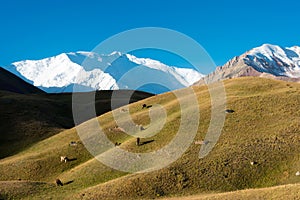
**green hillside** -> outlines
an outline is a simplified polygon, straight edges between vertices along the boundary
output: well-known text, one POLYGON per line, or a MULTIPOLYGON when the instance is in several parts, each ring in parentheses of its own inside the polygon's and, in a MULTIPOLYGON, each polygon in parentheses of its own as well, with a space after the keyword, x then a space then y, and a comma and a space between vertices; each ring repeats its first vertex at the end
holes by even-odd
MULTIPOLYGON (((300 137, 299 125, 300 113, 300 84, 267 79, 244 77, 246 78, 231 79, 224 82, 227 98, 227 109, 234 109, 234 113, 226 114, 226 118, 220 139, 212 151, 202 159, 198 158, 201 145, 193 143, 204 139, 209 125, 211 109, 210 104, 210 96, 206 86, 193 86, 198 98, 198 105, 191 104, 184 112, 191 112, 196 106, 200 106, 200 124, 194 141, 188 149, 178 160, 167 167, 153 172, 132 174, 118 171, 105 166, 93 158, 81 142, 75 128, 69 129, 41 141, 36 142, 31 147, 13 155, 0 160, 0 193, 4 198, 43 199, 57 198, 72 199, 145 199, 225 192, 253 188, 269 187, 300 182, 300 177, 294 175, 300 168, 300 149, 299 145, 300 137), (66 184, 62 188, 55 185, 56 177, 66 184), (60 161, 60 156, 67 156, 73 160, 66 163, 60 161), (75 140, 77 145, 73 146, 68 145, 75 140)), ((159 104, 166 108, 167 122, 158 134, 147 138, 142 138, 143 145, 135 146, 135 138, 113 128, 116 124, 113 119, 111 112, 101 115, 98 119, 107 136, 113 143, 117 142, 121 143, 120 148, 133 152, 150 152, 161 148, 170 142, 175 135, 180 122, 180 111, 178 102, 172 92, 154 96, 138 102, 130 104, 129 110, 135 123, 142 124, 146 131, 150 129, 149 109, 142 109, 143 104, 152 105, 159 104)), ((96 127, 89 127, 89 121, 81 124, 78 128, 86 131, 85 137, 92 137, 96 130, 96 127)), ((188 135, 190 131, 187 126, 183 131, 188 135)), ((121 108, 117 111, 121 112, 121 108)))

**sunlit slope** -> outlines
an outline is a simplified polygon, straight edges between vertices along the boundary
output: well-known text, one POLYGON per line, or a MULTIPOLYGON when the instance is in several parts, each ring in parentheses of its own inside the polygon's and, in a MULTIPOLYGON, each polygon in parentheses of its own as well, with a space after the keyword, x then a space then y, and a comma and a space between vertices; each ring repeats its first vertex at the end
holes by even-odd
MULTIPOLYGON (((178 196, 194 194, 230 191, 248 188, 264 187, 299 182, 299 177, 294 175, 300 168, 299 146, 300 88, 299 84, 258 78, 240 78, 228 80, 224 82, 227 98, 227 109, 234 109, 234 113, 226 114, 226 118, 220 139, 212 151, 204 159, 199 159, 199 152, 201 145, 194 143, 204 139, 209 126, 211 109, 209 92, 205 86, 200 86, 193 87, 198 99, 198 105, 190 104, 183 112, 190 112, 199 105, 200 111, 199 126, 194 140, 190 146, 180 158, 169 166, 159 170, 147 173, 130 174, 112 169, 100 163, 92 157, 80 141, 75 129, 71 129, 37 143, 29 149, 0 161, 0 175, 0 179, 4 181, 18 180, 18 179, 42 182, 45 184, 36 184, 35 191, 32 197, 29 191, 22 193, 23 197, 34 198, 58 197, 83 199, 119 199, 154 198, 160 196, 178 196), (66 155, 77 159, 66 163, 60 162, 60 155, 66 155), (68 184, 62 187, 54 187, 55 178, 59 178, 68 184), (69 146, 70 141, 79 141, 76 146, 69 146)), ((121 143, 119 147, 113 147, 103 152, 105 154, 114 148, 118 148, 137 153, 149 152, 160 149, 170 143, 175 136, 181 121, 181 110, 178 101, 172 92, 152 97, 130 105, 129 111, 135 124, 140 124, 146 129, 142 131, 146 133, 159 122, 150 122, 149 112, 152 108, 142 109, 142 104, 153 105, 158 104, 164 107, 166 112, 166 122, 160 132, 150 137, 141 139, 145 144, 136 147, 135 138, 124 133, 119 129, 113 128, 117 126, 111 112, 98 117, 99 124, 111 141, 121 143)), ((93 141, 97 127, 90 126, 90 120, 80 125, 78 129, 87 131, 83 136, 89 138, 93 141)), ((4 188, 0 192, 21 197, 11 190, 12 186, 4 188)), ((187 135, 193 131, 186 127, 182 130, 187 135)), ((124 108, 120 108, 116 113, 121 113, 124 108)))
POLYGON ((205 194, 189 196, 181 197, 166 198, 166 199, 171 200, 233 200, 231 199, 239 200, 243 200, 264 199, 274 199, 278 200, 295 199, 299 199, 300 193, 299 188, 300 190, 300 184, 288 184, 286 185, 276 186, 272 187, 255 189, 249 189, 230 192, 205 194))
MULTIPOLYGON (((125 177, 99 185, 84 191, 86 198, 136 198, 149 198, 166 195, 190 194, 211 191, 227 191, 255 187, 264 187, 282 184, 298 182, 298 178, 295 174, 299 166, 299 113, 299 85, 259 78, 243 78, 225 81, 227 97, 227 108, 236 111, 227 115, 222 134, 219 141, 211 153, 203 159, 198 158, 200 145, 193 144, 180 159, 168 167, 158 171, 144 174, 137 174, 125 177), (256 163, 251 166, 251 162, 256 163)), ((195 141, 203 140, 207 130, 210 118, 210 112, 209 95, 205 88, 194 88, 198 95, 201 114, 200 125, 195 141)), ((174 118, 171 122, 167 123, 163 130, 157 135, 152 138, 155 142, 148 143, 156 149, 162 147, 171 135, 176 133, 174 129, 180 119, 174 118)), ((133 152, 136 148, 133 140, 129 147, 133 152)), ((172 108, 178 106, 174 101, 172 108)), ((175 115, 171 111, 170 116, 175 115)), ((175 113, 179 111, 175 109, 175 113)))

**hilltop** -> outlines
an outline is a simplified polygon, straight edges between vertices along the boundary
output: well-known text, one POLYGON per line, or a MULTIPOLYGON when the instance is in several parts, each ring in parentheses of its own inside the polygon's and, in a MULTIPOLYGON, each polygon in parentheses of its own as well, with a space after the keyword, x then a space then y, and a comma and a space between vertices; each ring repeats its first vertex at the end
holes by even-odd
POLYGON ((0 67, 0 90, 5 91, 24 94, 36 93, 40 94, 44 93, 43 91, 22 80, 22 79, 15 75, 0 67))

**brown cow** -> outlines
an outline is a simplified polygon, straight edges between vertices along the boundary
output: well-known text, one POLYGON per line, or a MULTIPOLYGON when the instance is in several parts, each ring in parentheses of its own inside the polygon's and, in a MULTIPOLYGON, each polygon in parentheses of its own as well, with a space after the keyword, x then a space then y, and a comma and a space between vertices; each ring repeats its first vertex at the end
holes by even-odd
POLYGON ((56 182, 57 186, 63 186, 63 184, 60 179, 56 179, 56 182))

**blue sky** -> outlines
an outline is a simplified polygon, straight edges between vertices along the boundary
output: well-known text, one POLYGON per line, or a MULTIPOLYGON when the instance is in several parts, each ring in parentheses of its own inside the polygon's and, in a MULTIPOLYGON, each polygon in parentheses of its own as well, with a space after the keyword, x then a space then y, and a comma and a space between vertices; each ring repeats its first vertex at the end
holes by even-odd
MULTIPOLYGON (((183 33, 193 38, 205 48, 217 65, 222 65, 234 56, 239 55, 252 48, 265 43, 277 44, 283 46, 300 45, 300 28, 299 24, 300 16, 299 8, 300 2, 295 0, 275 1, 267 0, 237 1, 229 0, 225 1, 177 0, 129 0, 117 1, 85 0, 79 1, 71 0, 0 0, 0 65, 7 65, 15 61, 27 59, 39 59, 59 54, 59 53, 83 50, 90 51, 102 41, 115 34, 130 29, 142 27, 162 27, 172 29, 183 33)), ((168 64, 177 64, 173 61, 153 53, 151 57, 159 59, 168 64)))

